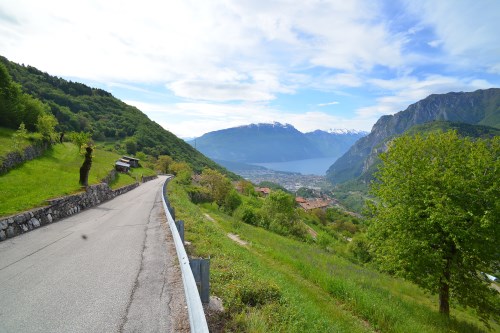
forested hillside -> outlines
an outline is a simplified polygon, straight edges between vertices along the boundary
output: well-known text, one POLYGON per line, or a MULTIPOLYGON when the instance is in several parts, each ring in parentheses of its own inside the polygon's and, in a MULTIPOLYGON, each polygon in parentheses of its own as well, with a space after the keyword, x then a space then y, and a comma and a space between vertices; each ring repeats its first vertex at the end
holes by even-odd
MULTIPOLYGON (((190 164, 195 170, 200 171, 205 167, 215 168, 227 173, 227 171, 164 128, 150 119, 138 109, 123 102, 104 90, 89 87, 81 83, 68 81, 45 73, 32 66, 18 65, 0 56, 0 63, 4 64, 13 81, 19 84, 24 93, 44 103, 59 122, 56 130, 63 131, 83 131, 92 133, 92 138, 97 141, 113 141, 123 144, 128 154, 135 154, 140 151, 152 156, 169 155, 178 161, 184 161, 190 164)), ((17 128, 19 124, 10 127, 17 128)))

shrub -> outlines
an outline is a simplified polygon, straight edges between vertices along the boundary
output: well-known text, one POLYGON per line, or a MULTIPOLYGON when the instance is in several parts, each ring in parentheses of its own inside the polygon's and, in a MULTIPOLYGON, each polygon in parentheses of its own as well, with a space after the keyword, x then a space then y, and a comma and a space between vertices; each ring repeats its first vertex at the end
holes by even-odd
POLYGON ((231 214, 241 205, 242 201, 241 197, 240 196, 236 191, 237 190, 231 189, 227 194, 224 200, 223 207, 224 211, 231 214))
POLYGON ((211 197, 210 193, 206 188, 198 186, 190 186, 186 188, 186 192, 188 193, 189 198, 193 203, 197 204, 211 202, 214 200, 211 197))

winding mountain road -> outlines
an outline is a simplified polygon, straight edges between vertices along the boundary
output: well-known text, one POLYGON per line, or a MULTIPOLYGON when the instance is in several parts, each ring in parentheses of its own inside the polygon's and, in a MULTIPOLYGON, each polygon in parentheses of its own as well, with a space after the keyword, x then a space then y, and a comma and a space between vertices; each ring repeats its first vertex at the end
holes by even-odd
POLYGON ((174 246, 164 215, 161 199, 161 189, 166 177, 160 177, 109 201, 60 221, 0 243, 0 332, 189 332, 189 323, 180 271, 174 246))

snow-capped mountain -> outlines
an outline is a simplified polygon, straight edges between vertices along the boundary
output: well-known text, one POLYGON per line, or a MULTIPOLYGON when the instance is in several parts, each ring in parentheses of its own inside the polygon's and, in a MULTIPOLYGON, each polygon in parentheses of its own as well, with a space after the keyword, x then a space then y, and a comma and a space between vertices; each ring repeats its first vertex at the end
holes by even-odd
POLYGON ((304 134, 291 125, 275 122, 269 124, 263 123, 247 125, 211 132, 189 142, 194 146, 196 141, 196 148, 207 156, 214 159, 238 162, 255 163, 278 162, 315 158, 341 156, 358 139, 363 136, 365 132, 357 133, 346 129, 343 133, 331 133, 319 130, 304 134))

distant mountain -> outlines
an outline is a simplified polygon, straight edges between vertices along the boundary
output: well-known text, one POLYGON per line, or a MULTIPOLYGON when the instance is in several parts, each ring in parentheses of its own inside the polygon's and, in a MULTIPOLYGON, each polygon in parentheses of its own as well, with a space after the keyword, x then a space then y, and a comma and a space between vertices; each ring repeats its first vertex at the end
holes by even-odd
POLYGON ((340 157, 359 139, 367 135, 368 133, 363 131, 334 129, 329 131, 316 130, 316 131, 305 133, 305 136, 319 149, 323 156, 321 157, 340 157))
POLYGON ((24 92, 44 102, 59 122, 57 131, 83 131, 92 133, 93 139, 97 141, 112 142, 115 148, 126 151, 129 155, 141 151, 151 156, 170 155, 177 161, 183 161, 189 163, 195 171, 200 171, 205 167, 217 169, 233 177, 237 177, 218 165, 185 142, 150 119, 138 109, 123 102, 104 90, 89 87, 81 83, 68 81, 45 73, 32 66, 19 65, 0 56, 0 61, 7 69, 13 81, 19 84, 24 92))
POLYGON ((406 110, 390 115, 381 117, 374 126, 370 134, 360 139, 341 157, 327 170, 327 178, 333 183, 341 183, 358 177, 371 166, 367 159, 378 151, 383 151, 383 144, 386 139, 403 133, 407 130, 416 125, 437 121, 443 121, 476 125, 482 125, 500 128, 500 89, 494 88, 485 90, 478 90, 474 92, 453 92, 445 94, 433 94, 422 100, 409 106, 406 110))
POLYGON ((213 159, 245 163, 256 163, 283 162, 304 159, 339 156, 349 148, 355 141, 367 133, 353 131, 343 133, 316 131, 304 134, 288 124, 275 123, 271 124, 254 124, 210 132, 196 139, 188 142, 205 155, 213 159))

